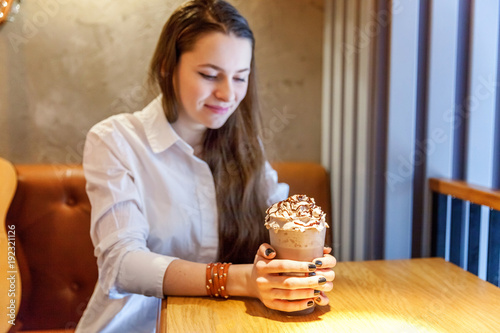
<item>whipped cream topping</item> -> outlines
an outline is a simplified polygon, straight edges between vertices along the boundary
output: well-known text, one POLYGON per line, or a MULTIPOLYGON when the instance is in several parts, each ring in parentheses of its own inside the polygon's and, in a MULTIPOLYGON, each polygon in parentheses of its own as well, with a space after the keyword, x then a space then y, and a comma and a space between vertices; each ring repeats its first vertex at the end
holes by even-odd
POLYGON ((311 198, 306 195, 300 195, 296 194, 291 196, 285 200, 276 203, 269 207, 266 211, 265 225, 267 229, 274 229, 275 233, 279 230, 285 230, 304 231, 308 229, 316 229, 319 231, 329 227, 325 220, 326 215, 322 210, 320 206, 317 206, 313 198, 311 198))

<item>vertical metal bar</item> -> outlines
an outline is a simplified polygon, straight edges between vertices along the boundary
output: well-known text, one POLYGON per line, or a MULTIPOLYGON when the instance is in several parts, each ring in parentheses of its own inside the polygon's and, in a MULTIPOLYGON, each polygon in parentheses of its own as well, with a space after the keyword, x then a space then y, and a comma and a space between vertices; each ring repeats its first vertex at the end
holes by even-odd
POLYGON ((452 197, 450 196, 446 196, 446 202, 447 200, 446 209, 446 213, 445 217, 446 221, 445 234, 445 260, 449 261, 450 259, 450 247, 451 231, 450 233, 451 227, 451 217, 452 197))
POLYGON ((470 207, 470 202, 464 200, 463 205, 463 214, 461 246, 461 262, 460 266, 464 269, 468 270, 468 252, 469 230, 470 207))
POLYGON ((463 234, 463 222, 464 218, 463 213, 463 201, 454 197, 452 200, 451 217, 450 242, 450 261, 455 264, 459 266, 463 267, 462 262, 463 254, 462 250, 463 234))
POLYGON ((490 217, 489 212, 489 207, 481 206, 480 226, 479 255, 478 275, 481 279, 486 280, 487 262, 488 245, 489 225, 490 221, 489 220, 490 217))
POLYGON ((432 245, 431 254, 434 256, 445 258, 446 238, 446 226, 447 204, 447 197, 446 195, 434 192, 432 195, 433 200, 432 203, 432 227, 433 225, 432 234, 432 245))
POLYGON ((473 274, 478 275, 479 259, 480 222, 481 218, 481 206, 474 204, 470 204, 469 215, 469 226, 468 253, 468 263, 467 270, 473 274))
POLYGON ((487 276, 486 280, 495 285, 500 287, 500 281, 499 277, 500 273, 500 212, 495 210, 491 210, 490 215, 490 221, 488 243, 487 276))

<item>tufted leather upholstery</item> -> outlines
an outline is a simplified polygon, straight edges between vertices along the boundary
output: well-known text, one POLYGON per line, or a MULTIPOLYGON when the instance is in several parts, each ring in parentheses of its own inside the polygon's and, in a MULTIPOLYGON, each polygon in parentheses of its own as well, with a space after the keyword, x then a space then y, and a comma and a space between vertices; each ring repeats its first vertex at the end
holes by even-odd
POLYGON ((59 165, 17 165, 16 169, 18 176, 18 187, 6 218, 6 223, 16 225, 16 254, 19 265, 22 284, 22 293, 21 304, 16 322, 17 327, 21 326, 22 330, 61 328, 74 328, 80 317, 93 290, 97 276, 97 269, 89 233, 90 205, 85 189, 85 182, 81 166, 59 165))
MULTIPOLYGON (((21 306, 13 330, 41 330, 73 329, 81 316, 91 295, 97 279, 97 267, 89 234, 90 204, 85 191, 85 179, 80 165, 16 165, 18 176, 18 188, 7 215, 6 223, 16 225, 16 254, 19 265, 22 284, 21 306)), ((290 194, 307 194, 315 198, 317 203, 330 215, 330 199, 328 175, 323 167, 314 163, 302 163, 282 162, 273 164, 279 175, 279 181, 290 184, 290 194)), ((327 244, 331 246, 331 233, 327 233, 327 244)))

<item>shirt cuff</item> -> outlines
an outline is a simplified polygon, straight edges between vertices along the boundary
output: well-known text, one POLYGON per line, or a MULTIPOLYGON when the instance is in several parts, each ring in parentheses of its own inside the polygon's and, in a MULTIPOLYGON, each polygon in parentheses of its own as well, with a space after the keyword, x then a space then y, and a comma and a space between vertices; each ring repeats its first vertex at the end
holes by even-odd
POLYGON ((118 290, 127 292, 162 298, 164 297, 163 290, 163 281, 166 270, 170 263, 179 258, 166 256, 151 252, 141 251, 130 252, 125 255, 121 263, 117 281, 118 290))

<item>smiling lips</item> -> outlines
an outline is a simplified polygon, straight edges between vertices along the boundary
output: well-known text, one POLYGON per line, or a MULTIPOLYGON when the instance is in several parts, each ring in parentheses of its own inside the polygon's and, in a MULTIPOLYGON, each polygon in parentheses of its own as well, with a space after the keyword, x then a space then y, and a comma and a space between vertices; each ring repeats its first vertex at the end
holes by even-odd
POLYGON ((224 107, 213 105, 206 105, 208 104, 204 105, 213 112, 217 114, 223 114, 227 113, 230 109, 229 107, 224 107))

